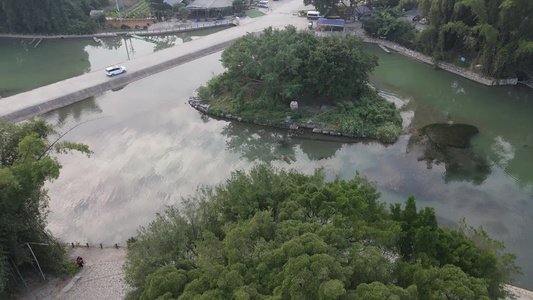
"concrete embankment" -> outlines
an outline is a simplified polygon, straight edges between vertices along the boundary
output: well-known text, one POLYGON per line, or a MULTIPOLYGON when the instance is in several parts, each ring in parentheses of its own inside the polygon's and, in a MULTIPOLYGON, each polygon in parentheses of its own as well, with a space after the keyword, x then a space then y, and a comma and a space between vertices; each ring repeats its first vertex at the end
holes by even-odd
POLYGON ((169 26, 153 26, 154 29, 129 31, 102 32, 91 34, 51 34, 47 35, 33 34, 0 34, 0 39, 33 39, 31 40, 40 39, 49 40, 72 39, 82 39, 103 38, 110 38, 120 36, 128 36, 132 35, 147 36, 163 35, 207 29, 222 27, 234 26, 233 20, 223 20, 219 21, 213 21, 197 23, 180 24, 169 26))
MULTIPOLYGON (((381 48, 385 47, 395 51, 400 54, 421 62, 434 66, 435 66, 434 60, 430 57, 387 40, 369 37, 364 30, 361 22, 347 23, 347 30, 346 34, 353 34, 362 38, 365 43, 370 43, 379 45, 381 48)), ((455 66, 451 64, 443 62, 438 62, 436 66, 441 69, 465 78, 482 84, 487 86, 508 85, 516 85, 518 82, 518 78, 513 78, 497 79, 483 76, 473 71, 455 66)), ((318 35, 324 35, 329 33, 321 32, 317 32, 318 35)))
MULTIPOLYGON (((93 84, 90 83, 83 85, 76 84, 83 75, 76 78, 69 79, 28 92, 29 93, 40 90, 42 95, 39 99, 33 98, 35 101, 25 101, 25 93, 3 99, 0 103, 0 121, 15 122, 23 120, 79 101, 102 93, 106 91, 122 87, 137 80, 180 65, 199 58, 222 50, 229 46, 235 40, 230 40, 225 42, 211 46, 195 52, 176 57, 142 69, 126 73, 108 80, 98 81, 93 84), (72 85, 80 87, 71 91, 61 88, 65 85, 68 86, 72 85), (45 97, 50 92, 51 97, 45 97), (14 105, 9 106, 7 102, 14 105)), ((105 76, 103 72, 99 75, 105 76)))
POLYGON ((108 90, 115 89, 140 79, 174 67, 187 62, 222 50, 229 45, 236 39, 250 32, 258 32, 267 27, 282 28, 288 25, 293 25, 299 29, 305 29, 307 25, 307 20, 299 17, 280 13, 267 15, 262 18, 241 20, 241 26, 236 26, 226 30, 222 33, 209 35, 193 41, 170 48, 133 60, 121 63, 127 68, 128 72, 116 77, 108 78, 103 71, 99 70, 52 84, 30 91, 5 98, 0 100, 0 121, 17 122, 73 103, 102 93, 108 90))
MULTIPOLYGON (((487 86, 508 85, 516 85, 518 82, 518 78, 512 78, 498 79, 485 77, 475 72, 443 62, 438 62, 437 67, 441 69, 487 86)), ((401 46, 392 42, 372 38, 364 37, 364 41, 368 43, 375 43, 381 46, 385 46, 403 55, 424 63, 431 65, 435 65, 434 60, 428 56, 401 46)))

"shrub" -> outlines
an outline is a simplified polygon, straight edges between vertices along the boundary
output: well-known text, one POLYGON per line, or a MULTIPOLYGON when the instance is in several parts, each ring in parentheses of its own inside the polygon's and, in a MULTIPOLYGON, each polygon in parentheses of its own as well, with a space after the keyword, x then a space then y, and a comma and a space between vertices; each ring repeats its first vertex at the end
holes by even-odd
POLYGON ((376 136, 378 139, 388 143, 392 143, 396 141, 399 137, 401 133, 401 128, 398 126, 391 123, 388 123, 388 124, 378 127, 376 131, 376 136))

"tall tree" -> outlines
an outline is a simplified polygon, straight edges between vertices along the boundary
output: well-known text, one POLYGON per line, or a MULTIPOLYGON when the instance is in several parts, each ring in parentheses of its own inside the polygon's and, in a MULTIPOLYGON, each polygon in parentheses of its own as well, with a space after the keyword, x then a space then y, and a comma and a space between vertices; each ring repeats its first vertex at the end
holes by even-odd
POLYGON ((496 77, 515 76, 523 76, 523 72, 530 72, 533 64, 533 32, 529 29, 533 27, 533 2, 526 0, 418 0, 419 8, 422 15, 426 16, 430 24, 419 35, 418 42, 420 49, 432 55, 437 59, 443 59, 459 55, 468 58, 472 67, 487 75, 496 77))
POLYGON ((369 74, 377 64, 377 58, 362 51, 362 44, 360 39, 354 36, 334 36, 323 38, 317 38, 313 34, 305 32, 298 32, 295 27, 289 26, 284 30, 265 29, 260 36, 248 35, 238 40, 223 52, 221 61, 227 71, 222 75, 220 80, 242 104, 250 99, 264 100, 265 105, 275 106, 279 104, 288 105, 290 101, 316 96, 321 97, 328 95, 333 102, 342 97, 351 98, 359 95, 366 90, 369 74))
POLYGON ((90 10, 100 8, 108 4, 108 0, 2 0, 0 7, 0 31, 14 33, 92 33, 95 29, 95 23, 90 21, 89 16, 90 10))
POLYGON ((63 247, 46 229, 46 221, 48 196, 43 188, 45 182, 55 179, 59 176, 60 162, 51 154, 58 153, 65 153, 75 150, 89 155, 90 151, 86 145, 57 140, 51 143, 47 138, 55 133, 53 128, 42 120, 37 121, 31 120, 22 124, 0 123, 0 269, 0 294, 5 287, 6 278, 2 276, 7 270, 30 265, 33 259, 25 243, 40 243, 49 244, 46 248, 33 246, 33 250, 44 270, 49 271, 60 265, 64 251, 63 247))

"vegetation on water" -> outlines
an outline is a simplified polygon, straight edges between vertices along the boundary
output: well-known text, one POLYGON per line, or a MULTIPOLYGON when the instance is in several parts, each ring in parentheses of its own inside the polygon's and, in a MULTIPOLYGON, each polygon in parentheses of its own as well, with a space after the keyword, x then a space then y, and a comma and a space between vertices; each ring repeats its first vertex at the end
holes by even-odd
POLYGON ((368 86, 368 76, 377 64, 377 58, 362 51, 362 41, 358 37, 334 35, 322 38, 308 32, 298 32, 294 26, 288 26, 283 30, 265 29, 261 35, 249 34, 238 40, 223 52, 221 61, 226 71, 213 79, 204 87, 200 87, 198 95, 200 99, 210 104, 208 112, 218 115, 230 113, 238 115, 247 120, 278 126, 287 126, 288 116, 291 122, 326 122, 329 129, 339 130, 344 133, 363 135, 389 142, 394 142, 400 134, 402 120, 393 103, 389 103, 368 86), (303 110, 294 111, 289 108, 292 101, 297 101, 300 106, 335 105, 339 108, 323 114, 318 114, 303 110))
POLYGON ((418 210, 413 196, 408 198, 403 208, 398 204, 390 205, 389 210, 381 201, 375 185, 358 175, 348 181, 338 179, 325 183, 323 171, 317 169, 313 175, 280 170, 264 165, 258 165, 246 173, 237 171, 224 184, 211 188, 200 188, 195 195, 182 200, 180 208, 169 207, 146 227, 140 227, 137 235, 128 241, 129 249, 125 266, 126 280, 134 289, 129 295, 129 299, 478 299, 502 299, 506 293, 502 287, 518 269, 514 264, 515 254, 502 254, 503 244, 489 238, 483 230, 467 227, 463 221, 458 229, 439 228, 434 210, 429 207, 418 210))
POLYGON ((54 274, 71 274, 73 270, 72 265, 64 262, 65 247, 46 229, 47 206, 48 199, 44 183, 58 178, 61 165, 53 155, 55 153, 67 153, 75 150, 88 155, 91 153, 86 145, 57 140, 50 142, 47 138, 55 134, 54 129, 42 120, 30 120, 21 124, 0 123, 0 263, 0 298, 15 288, 14 284, 17 280, 13 275, 28 269, 34 270, 34 260, 27 243, 30 245, 44 272, 54 274))

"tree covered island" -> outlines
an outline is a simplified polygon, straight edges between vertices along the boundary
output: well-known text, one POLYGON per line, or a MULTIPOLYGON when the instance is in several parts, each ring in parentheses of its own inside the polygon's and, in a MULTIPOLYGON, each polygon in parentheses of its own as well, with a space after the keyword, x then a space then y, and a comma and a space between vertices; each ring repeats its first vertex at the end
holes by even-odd
POLYGON ((286 127, 298 124, 316 124, 321 129, 361 137, 373 138, 390 143, 396 141, 401 132, 402 119, 394 104, 387 101, 368 85, 369 74, 377 65, 377 57, 364 52, 360 38, 353 36, 337 36, 317 37, 311 32, 298 32, 294 26, 288 26, 284 30, 266 29, 259 35, 249 34, 239 39, 223 52, 221 60, 226 71, 212 79, 198 90, 199 99, 209 105, 207 113, 223 116, 228 114, 240 116, 244 120, 267 125, 286 127), (291 110, 290 106, 293 101, 298 102, 299 110, 291 110), (334 109, 317 110, 316 107, 328 107, 334 109))

